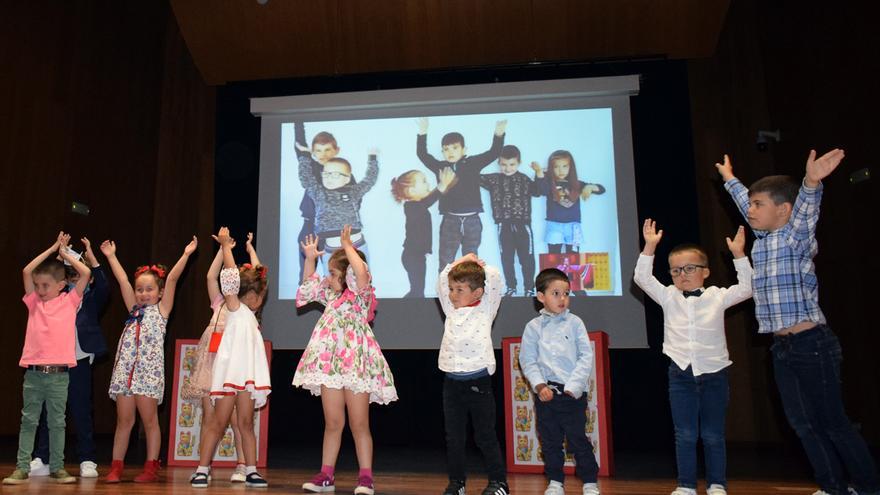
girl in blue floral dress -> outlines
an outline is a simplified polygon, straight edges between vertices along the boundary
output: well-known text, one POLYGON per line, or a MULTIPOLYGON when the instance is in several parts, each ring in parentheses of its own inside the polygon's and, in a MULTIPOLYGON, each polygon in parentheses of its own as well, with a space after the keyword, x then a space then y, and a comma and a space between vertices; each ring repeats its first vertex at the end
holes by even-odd
POLYGON ((117 404, 117 422, 113 445, 111 471, 104 480, 109 483, 117 483, 121 480, 130 434, 135 421, 135 410, 140 415, 146 434, 147 454, 143 472, 134 478, 136 482, 158 482, 158 459, 161 442, 161 434, 156 410, 164 395, 164 342, 167 320, 173 307, 176 284, 190 256, 197 248, 197 240, 195 236, 185 248, 183 254, 168 274, 162 265, 141 266, 134 273, 134 288, 116 256, 116 247, 113 241, 103 241, 101 248, 119 285, 125 305, 131 312, 119 341, 108 394, 117 404))

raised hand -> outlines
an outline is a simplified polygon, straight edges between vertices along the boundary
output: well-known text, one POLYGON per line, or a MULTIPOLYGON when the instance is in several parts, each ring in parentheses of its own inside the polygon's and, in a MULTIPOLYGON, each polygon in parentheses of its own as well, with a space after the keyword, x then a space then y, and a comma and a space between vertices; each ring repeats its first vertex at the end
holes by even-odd
POLYGON ((106 240, 100 245, 100 249, 106 258, 107 257, 115 256, 116 250, 115 242, 110 240, 106 240))
POLYGON ((216 235, 211 236, 222 246, 232 248, 236 245, 234 239, 230 236, 228 227, 221 227, 216 235))
POLYGON ((745 231, 743 226, 739 226, 737 232, 732 241, 730 237, 726 237, 726 241, 729 249, 735 258, 741 258, 745 256, 744 247, 745 249, 745 231))
POLYGON ((662 238, 663 230, 656 231, 656 222, 649 218, 647 218, 643 225, 643 235, 645 242, 650 244, 657 245, 662 238))
MULTIPOLYGON (((64 242, 64 237, 66 234, 62 231, 60 231, 56 239, 55 244, 53 244, 55 250, 56 249, 60 249, 60 247, 68 245, 64 242)), ((67 236, 68 238, 69 240, 69 236, 67 236)))
POLYGON ((544 177, 544 173, 543 169, 539 163, 535 161, 532 161, 530 165, 531 167, 534 171, 536 175, 536 178, 540 178, 544 177))
POLYGON ((191 242, 187 244, 187 245, 184 250, 184 254, 188 256, 192 254, 192 253, 196 251, 198 245, 198 241, 196 236, 193 236, 191 242))
POLYGON ((58 248, 59 254, 65 254, 69 248, 71 235, 63 232, 60 232, 58 239, 58 248))
POLYGON ((500 136, 504 135, 506 131, 507 124, 507 120, 505 119, 506 120, 501 120, 496 122, 495 131, 494 130, 495 135, 500 136))
POLYGON ((80 239, 83 244, 85 248, 85 252, 84 253, 87 260, 93 267, 98 265, 97 259, 95 256, 91 246, 90 240, 85 236, 80 239))
POLYGON ((820 181, 832 173, 837 167, 845 156, 844 150, 835 148, 816 159, 816 150, 811 150, 806 163, 806 185, 809 187, 817 187, 820 181))
POLYGON ((418 119, 417 118, 418 134, 422 135, 427 134, 428 126, 428 118, 426 117, 422 117, 418 119))
POLYGON ((252 231, 247 233, 246 243, 245 247, 248 252, 252 251, 254 249, 252 244, 253 240, 253 235, 252 231))
POLYGON ((732 164, 728 155, 724 153, 723 158, 723 163, 716 163, 715 166, 721 177, 726 182, 734 178, 733 169, 732 164))
POLYGON ((340 240, 342 248, 346 249, 350 247, 353 248, 353 244, 351 240, 351 225, 345 225, 341 231, 341 236, 340 240))
POLYGON ((316 259, 326 253, 318 250, 319 238, 318 236, 309 234, 305 237, 304 241, 300 243, 301 247, 306 258, 311 259, 316 259))

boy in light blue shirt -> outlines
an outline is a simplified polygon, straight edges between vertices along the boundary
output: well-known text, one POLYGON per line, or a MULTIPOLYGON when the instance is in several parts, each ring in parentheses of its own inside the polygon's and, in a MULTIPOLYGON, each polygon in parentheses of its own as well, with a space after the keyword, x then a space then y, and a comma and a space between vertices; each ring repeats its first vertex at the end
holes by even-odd
POLYGON ((583 495, 599 495, 597 481, 598 467, 591 444, 585 433, 588 383, 593 363, 593 351, 582 319, 569 312, 569 279, 565 273, 555 267, 540 271, 536 279, 537 299, 544 307, 538 316, 527 324, 522 337, 519 362, 522 370, 539 400, 535 402, 538 432, 549 483, 544 495, 564 495, 564 463, 563 440, 567 438, 569 451, 575 456, 576 473, 583 482, 583 495))

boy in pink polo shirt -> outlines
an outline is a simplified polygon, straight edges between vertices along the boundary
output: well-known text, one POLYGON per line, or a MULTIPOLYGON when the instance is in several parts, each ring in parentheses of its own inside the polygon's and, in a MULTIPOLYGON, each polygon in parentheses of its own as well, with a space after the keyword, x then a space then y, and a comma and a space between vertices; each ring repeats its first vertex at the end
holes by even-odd
POLYGON ((67 373, 68 367, 76 366, 75 347, 75 325, 76 313, 91 274, 90 268, 66 252, 70 236, 61 232, 54 244, 23 268, 24 295, 23 300, 28 309, 28 320, 24 346, 19 366, 26 368, 23 386, 23 404, 16 469, 2 484, 21 484, 28 481, 35 434, 44 402, 46 404, 50 446, 50 478, 59 483, 76 482, 63 468, 65 432, 65 412, 69 378, 67 373), (62 293, 66 285, 64 264, 56 259, 48 259, 56 250, 64 261, 73 266, 80 276, 74 290, 62 293))

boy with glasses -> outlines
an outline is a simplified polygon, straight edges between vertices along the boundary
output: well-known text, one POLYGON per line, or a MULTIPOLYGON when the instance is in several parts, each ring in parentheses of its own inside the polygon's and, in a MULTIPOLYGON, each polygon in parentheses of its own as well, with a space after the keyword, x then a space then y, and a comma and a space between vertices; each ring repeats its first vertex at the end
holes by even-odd
POLYGON ((663 308, 664 332, 663 353, 672 359, 668 370, 670 403, 675 432, 678 485, 671 495, 696 495, 697 479, 697 438, 703 439, 708 495, 726 495, 726 474, 725 420, 729 394, 727 368, 730 364, 724 329, 724 312, 728 308, 750 298, 752 270, 748 258, 744 255, 745 238, 744 227, 739 227, 734 239, 726 239, 734 260, 738 283, 728 288, 702 287, 710 273, 707 254, 699 245, 687 244, 674 247, 668 257, 673 285, 665 286, 652 275, 654 252, 663 234, 662 230, 657 231, 655 222, 649 218, 645 220, 643 227, 645 246, 637 262, 633 281, 652 299, 663 308))

